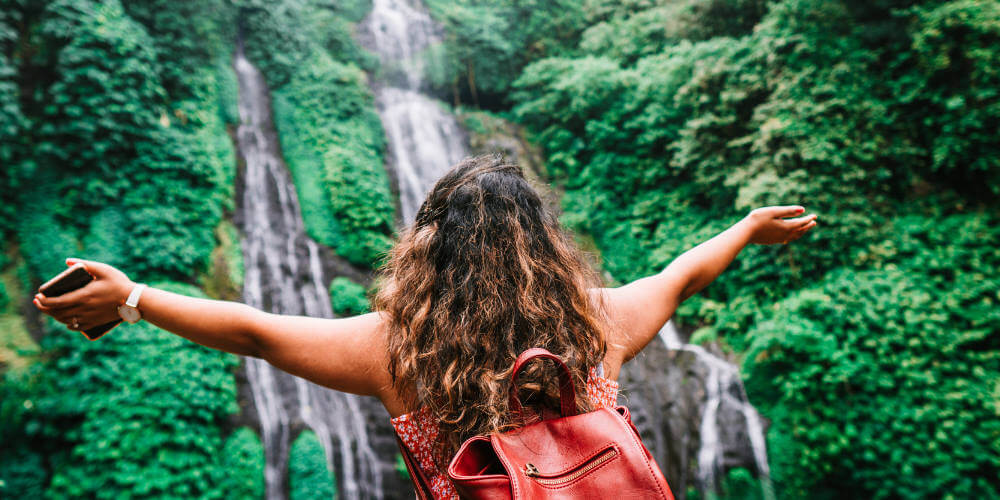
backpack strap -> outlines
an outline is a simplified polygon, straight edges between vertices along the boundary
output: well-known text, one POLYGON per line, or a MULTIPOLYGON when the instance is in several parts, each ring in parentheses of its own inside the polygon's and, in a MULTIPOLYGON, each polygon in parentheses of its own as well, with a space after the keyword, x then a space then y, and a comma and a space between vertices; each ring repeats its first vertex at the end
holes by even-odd
POLYGON ((517 378, 521 370, 527 363, 536 358, 548 359, 554 361, 559 368, 560 382, 560 402, 562 417, 573 416, 577 414, 575 387, 569 369, 561 359, 544 348, 531 348, 522 353, 515 362, 512 374, 509 407, 513 413, 520 413, 523 409, 518 394, 517 378))
POLYGON ((401 439, 398 434, 395 434, 397 443, 399 447, 411 479, 418 500, 434 500, 434 496, 430 488, 430 482, 423 472, 418 462, 405 444, 401 439))

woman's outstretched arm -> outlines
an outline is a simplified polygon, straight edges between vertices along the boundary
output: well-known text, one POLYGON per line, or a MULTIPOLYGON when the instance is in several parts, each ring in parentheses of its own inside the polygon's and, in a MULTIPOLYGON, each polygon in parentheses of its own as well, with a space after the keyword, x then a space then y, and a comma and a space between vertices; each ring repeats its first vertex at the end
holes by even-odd
MULTIPOLYGON (((385 384, 385 378, 375 367, 385 365, 377 356, 386 351, 378 346, 379 317, 374 313, 348 318, 329 319, 270 314, 241 303, 190 297, 150 287, 143 291, 138 306, 143 319, 163 329, 205 346, 236 354, 261 358, 281 369, 328 387, 357 394, 376 395, 385 384)), ((34 299, 36 307, 68 326, 77 322, 81 331, 118 319, 117 306, 124 303, 135 283, 114 267, 98 262, 67 259, 67 265, 82 262, 95 279, 83 288, 57 297, 46 297, 38 293, 34 299)), ((108 335, 123 333, 112 330, 108 335)))
POLYGON ((739 222, 717 235, 680 255, 661 272, 635 281, 620 287, 600 289, 612 319, 616 323, 618 332, 614 338, 609 339, 609 354, 618 352, 622 362, 631 359, 653 338, 682 302, 707 286, 719 276, 745 246, 751 243, 766 244, 786 243, 796 240, 816 225, 816 215, 801 216, 805 208, 798 206, 776 206, 756 209, 739 222))

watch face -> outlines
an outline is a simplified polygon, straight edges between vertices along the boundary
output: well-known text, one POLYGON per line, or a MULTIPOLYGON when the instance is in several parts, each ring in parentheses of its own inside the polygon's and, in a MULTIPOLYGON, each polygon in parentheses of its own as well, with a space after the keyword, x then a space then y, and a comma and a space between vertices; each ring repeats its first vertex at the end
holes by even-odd
POLYGON ((129 306, 123 305, 118 308, 119 315, 126 321, 130 323, 134 323, 138 321, 141 317, 141 316, 137 308, 129 306))

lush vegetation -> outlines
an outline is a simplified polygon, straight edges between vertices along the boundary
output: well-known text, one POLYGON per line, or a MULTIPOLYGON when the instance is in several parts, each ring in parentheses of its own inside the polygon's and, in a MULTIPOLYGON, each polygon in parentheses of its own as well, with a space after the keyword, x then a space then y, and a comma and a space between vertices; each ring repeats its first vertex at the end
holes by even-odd
POLYGON ((1000 353, 998 311, 1000 148, 996 133, 1000 118, 1000 3, 993 1, 925 2, 785 0, 584 1, 582 12, 567 8, 560 22, 572 35, 552 44, 535 41, 526 24, 498 23, 499 31, 487 30, 481 20, 510 13, 511 2, 464 0, 440 16, 451 30, 449 48, 459 80, 480 86, 480 94, 499 93, 488 103, 529 127, 546 154, 548 172, 565 189, 563 222, 593 237, 612 276, 624 282, 662 269, 672 258, 761 205, 798 203, 819 214, 820 228, 794 245, 749 248, 718 282, 679 310, 677 320, 699 328, 697 339, 718 342, 742 358, 751 398, 774 423, 768 435, 778 495, 792 497, 990 497, 1000 495, 1000 353), (493 85, 483 67, 494 63, 520 75, 511 87, 493 85))
MULTIPOLYGON (((0 0, 0 165, 0 356, 0 498, 89 497, 261 498, 264 493, 264 449, 252 429, 229 430, 231 414, 237 411, 234 376, 238 357, 202 347, 147 325, 121 326, 95 343, 48 320, 22 315, 30 301, 26 292, 65 267, 64 258, 74 256, 110 263, 139 280, 188 295, 239 300, 244 276, 239 232, 231 222, 237 162, 232 137, 238 122, 236 77, 231 67, 233 50, 242 43, 249 58, 264 72, 273 92, 277 128, 299 191, 308 232, 360 267, 372 267, 393 240, 393 205, 383 164, 384 140, 363 69, 376 70, 375 60, 352 41, 353 26, 371 6, 366 2, 202 0, 194 2, 95 0, 0 0)), ((315 436, 295 444, 291 465, 297 497, 333 496, 335 484, 316 475, 326 462, 315 436)), ((335 309, 346 315, 368 310, 364 287, 340 281, 333 284, 335 309)))
POLYGON ((329 470, 322 445, 314 432, 307 430, 301 433, 292 444, 289 457, 289 496, 291 500, 328 500, 335 497, 336 485, 333 473, 329 470))
MULTIPOLYGON (((742 360, 749 396, 771 422, 768 443, 778 497, 1000 497, 1000 210, 1000 4, 995 0, 624 0, 427 0, 444 29, 445 43, 430 50, 433 88, 448 100, 521 122, 544 150, 547 173, 563 194, 563 222, 593 240, 610 275, 620 283, 657 271, 683 251, 763 204, 799 203, 820 215, 820 228, 794 245, 749 248, 717 283, 682 307, 676 319, 742 360)), ((251 429, 227 430, 235 405, 235 357, 206 349, 146 325, 122 326, 97 342, 23 313, 28 291, 62 268, 67 255, 106 261, 145 281, 188 294, 237 299, 243 278, 238 230, 229 222, 237 164, 230 137, 238 118, 231 56, 238 39, 271 86, 276 129, 296 183, 308 234, 359 266, 372 267, 393 241, 393 202, 383 167, 385 143, 365 74, 383 71, 353 40, 353 27, 370 7, 366 0, 201 0, 194 2, 95 0, 0 0, 0 350, 0 497, 262 497, 263 448, 251 429)), ((306 431, 294 442, 289 465, 293 498, 330 497, 336 489, 316 436, 306 431)), ((343 278, 330 283, 332 306, 341 316, 367 312, 366 289, 343 278)), ((739 468, 722 481, 725 492, 751 491, 751 474, 739 468)), ((472 111, 465 122, 487 129, 472 111)))
POLYGON ((252 429, 244 427, 236 430, 227 438, 222 451, 222 458, 224 469, 228 477, 223 486, 227 498, 237 499, 264 498, 265 492, 265 451, 260 439, 252 429))
POLYGON ((129 497, 227 497, 223 442, 229 414, 236 412, 234 369, 237 357, 197 345, 144 324, 120 327, 95 343, 50 321, 37 324, 15 313, 28 302, 24 292, 65 267, 63 259, 72 255, 108 262, 141 279, 181 293, 200 295, 191 285, 197 275, 217 273, 211 255, 218 245, 216 231, 226 231, 222 215, 231 208, 235 158, 225 124, 235 123, 235 82, 229 68, 224 2, 205 2, 206 10, 165 2, 123 5, 118 1, 28 2, 9 0, 2 2, 2 59, 3 119, 3 213, 1 232, 15 258, 3 263, 6 288, 14 293, 4 321, 3 339, 13 355, 4 360, 0 422, 4 444, 0 461, 0 497, 129 497), (26 325, 41 342, 26 338, 26 325))
POLYGON ((367 296, 367 292, 364 286, 353 282, 344 276, 332 279, 329 290, 331 300, 332 310, 339 316, 350 316, 363 314, 369 312, 370 308, 369 300, 367 296))

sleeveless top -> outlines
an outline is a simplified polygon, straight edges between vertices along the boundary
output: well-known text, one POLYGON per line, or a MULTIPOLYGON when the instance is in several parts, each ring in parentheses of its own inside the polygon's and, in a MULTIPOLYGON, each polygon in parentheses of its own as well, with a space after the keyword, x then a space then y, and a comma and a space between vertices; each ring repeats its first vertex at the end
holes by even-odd
MULTIPOLYGON (((425 406, 413 412, 392 418, 390 422, 402 441, 409 449, 430 482, 430 487, 436 500, 458 500, 459 498, 448 478, 446 472, 437 469, 432 457, 432 447, 438 435, 437 423, 425 406)), ((603 366, 598 364, 598 368, 591 369, 587 383, 587 392, 593 405, 598 408, 603 407, 613 408, 616 404, 619 388, 618 382, 603 377, 603 366)))

